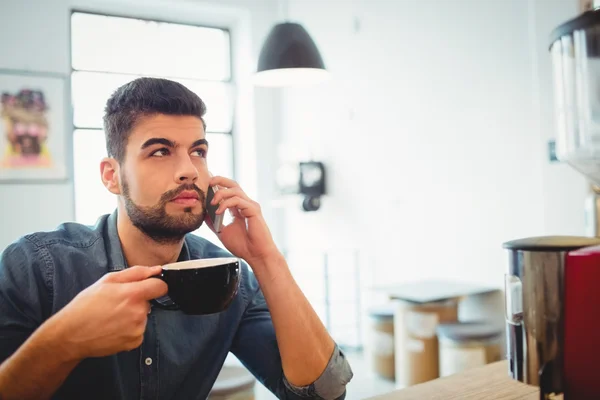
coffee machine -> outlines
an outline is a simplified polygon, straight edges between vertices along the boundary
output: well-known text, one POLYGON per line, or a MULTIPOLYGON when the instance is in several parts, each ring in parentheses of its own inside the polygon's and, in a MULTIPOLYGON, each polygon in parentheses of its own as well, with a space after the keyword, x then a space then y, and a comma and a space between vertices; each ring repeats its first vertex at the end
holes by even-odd
POLYGON ((509 252, 509 265, 505 280, 507 347, 510 377, 540 388, 540 399, 550 399, 557 395, 563 395, 565 400, 600 399, 600 370, 596 367, 600 357, 600 319, 593 314, 600 311, 600 238, 551 236, 521 239, 508 242, 503 245, 509 252))
MULTIPOLYGON (((562 397, 566 400, 600 399, 600 317, 600 237, 549 236, 519 239, 503 244, 509 255, 508 269, 505 279, 507 353, 510 377, 540 388, 540 400, 562 397)), ((600 9, 591 9, 559 26, 552 32, 550 50, 554 72, 555 114, 558 129, 556 145, 557 157, 587 177, 592 185, 600 185, 600 9)))

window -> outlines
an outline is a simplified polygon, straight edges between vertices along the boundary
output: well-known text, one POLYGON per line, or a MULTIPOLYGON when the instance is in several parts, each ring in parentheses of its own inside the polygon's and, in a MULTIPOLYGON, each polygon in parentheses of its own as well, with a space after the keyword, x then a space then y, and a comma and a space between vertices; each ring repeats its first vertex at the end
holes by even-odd
MULTIPOLYGON (((106 154, 102 118, 106 101, 116 88, 140 76, 162 77, 178 81, 200 96, 207 105, 207 139, 210 144, 208 159, 209 169, 213 174, 234 177, 233 144, 232 136, 234 101, 234 86, 231 74, 231 47, 229 30, 223 29, 86 13, 74 12, 71 17, 71 82, 73 107, 75 216, 77 222, 93 225, 100 215, 111 213, 116 206, 116 198, 101 184, 99 162, 106 154)), ((204 225, 197 233, 218 244, 215 235, 204 225)))

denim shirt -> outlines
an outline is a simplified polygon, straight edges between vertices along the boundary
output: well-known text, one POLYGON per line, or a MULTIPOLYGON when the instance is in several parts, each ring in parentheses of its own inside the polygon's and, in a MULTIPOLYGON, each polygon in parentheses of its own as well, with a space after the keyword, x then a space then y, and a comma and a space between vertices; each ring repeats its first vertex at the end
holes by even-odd
MULTIPOLYGON (((295 387, 286 380, 271 318, 265 299, 254 275, 246 264, 241 262, 241 286, 235 299, 227 309, 221 313, 203 316, 186 315, 179 311, 166 310, 153 307, 149 315, 143 343, 138 349, 104 357, 83 359, 71 373, 52 399, 206 399, 220 371, 229 352, 233 353, 257 379, 280 399, 332 399, 345 397, 345 387, 353 375, 344 355, 336 345, 326 369, 313 384, 303 387, 295 387)), ((121 270, 127 267, 117 233, 115 213, 101 217, 94 228, 72 223, 65 223, 52 232, 36 233, 23 237, 5 249, 0 260, 0 363, 12 355, 37 327, 70 302, 80 292, 109 272, 121 270)), ((186 236, 180 260, 232 256, 225 251, 206 240, 191 234, 186 236)))

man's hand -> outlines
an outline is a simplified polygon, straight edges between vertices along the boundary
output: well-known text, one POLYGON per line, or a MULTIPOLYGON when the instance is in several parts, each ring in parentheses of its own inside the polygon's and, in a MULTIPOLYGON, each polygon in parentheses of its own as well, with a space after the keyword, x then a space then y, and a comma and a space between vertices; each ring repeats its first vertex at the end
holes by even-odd
POLYGON ((260 205, 249 198, 235 181, 219 176, 211 178, 210 185, 219 187, 213 199, 213 204, 221 203, 216 214, 221 214, 230 209, 235 221, 222 229, 218 236, 222 243, 232 254, 245 260, 252 266, 262 263, 267 259, 278 256, 279 252, 275 244, 269 229, 262 215, 260 205))
POLYGON ((7 400, 24 400, 50 398, 82 359, 90 357, 101 357, 136 348, 142 343, 149 310, 149 300, 167 294, 167 286, 161 279, 148 279, 161 271, 161 267, 133 267, 122 271, 108 274, 80 293, 60 311, 43 323, 24 343, 15 353, 0 365, 0 393, 7 400))
POLYGON ((134 349, 140 346, 142 342, 150 309, 149 300, 165 295, 168 289, 166 283, 159 279, 150 278, 162 272, 160 267, 144 267, 136 266, 117 272, 109 273, 80 293, 66 306, 49 321, 61 335, 63 349, 70 359, 77 360, 89 357, 100 357, 134 349))

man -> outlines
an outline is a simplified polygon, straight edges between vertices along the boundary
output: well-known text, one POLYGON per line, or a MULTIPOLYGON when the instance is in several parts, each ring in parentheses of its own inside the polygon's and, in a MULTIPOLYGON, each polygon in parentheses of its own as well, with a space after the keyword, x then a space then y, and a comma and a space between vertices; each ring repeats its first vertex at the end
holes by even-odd
POLYGON ((326 399, 345 398, 345 387, 353 375, 348 363, 297 286, 262 217, 259 205, 248 197, 235 181, 221 177, 211 177, 207 168, 208 143, 205 138, 204 107, 202 100, 182 85, 168 80, 141 78, 120 87, 107 102, 104 121, 109 157, 101 161, 101 176, 105 187, 119 198, 115 213, 101 217, 93 229, 69 222, 52 232, 27 235, 11 245, 1 254, 0 271, 0 396, 1 400, 53 398, 66 399, 206 399, 229 351, 236 355, 259 380, 280 398, 295 399, 307 398, 326 399), (167 294, 167 284, 151 277, 160 273, 160 265, 190 259, 221 257, 231 255, 211 243, 189 233, 202 226, 205 214, 204 198, 209 184, 222 188, 214 195, 219 215, 230 209, 235 219, 218 234, 226 249, 249 264, 254 274, 243 263, 241 289, 233 302, 224 312, 207 316, 192 316, 151 306, 149 301, 167 294))

